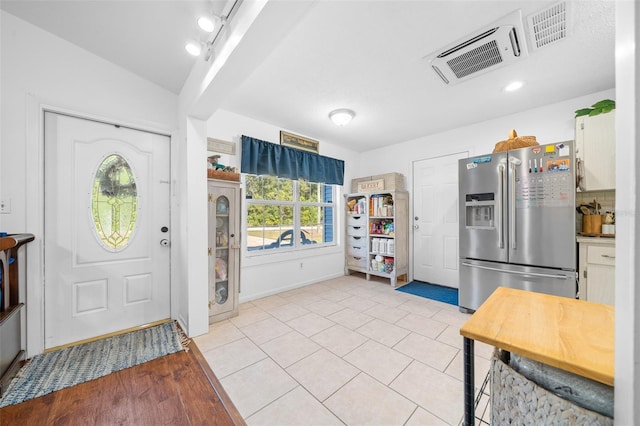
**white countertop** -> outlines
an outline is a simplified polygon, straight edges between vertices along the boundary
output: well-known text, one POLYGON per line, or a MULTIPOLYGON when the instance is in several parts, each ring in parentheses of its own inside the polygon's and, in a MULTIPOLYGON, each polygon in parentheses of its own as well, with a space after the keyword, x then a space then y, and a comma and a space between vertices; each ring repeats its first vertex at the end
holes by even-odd
POLYGON ((577 235, 575 240, 579 243, 599 244, 602 245, 615 245, 615 237, 609 237, 589 236, 585 236, 577 235))

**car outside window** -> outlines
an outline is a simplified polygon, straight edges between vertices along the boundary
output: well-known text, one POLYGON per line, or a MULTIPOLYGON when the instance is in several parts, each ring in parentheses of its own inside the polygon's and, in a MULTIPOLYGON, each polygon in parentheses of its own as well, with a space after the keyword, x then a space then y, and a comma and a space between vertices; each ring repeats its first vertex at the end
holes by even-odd
POLYGON ((247 203, 246 220, 247 249, 249 253, 307 248, 334 244, 335 240, 334 214, 335 208, 335 186, 301 180, 296 181, 270 176, 245 175, 245 182, 247 203))

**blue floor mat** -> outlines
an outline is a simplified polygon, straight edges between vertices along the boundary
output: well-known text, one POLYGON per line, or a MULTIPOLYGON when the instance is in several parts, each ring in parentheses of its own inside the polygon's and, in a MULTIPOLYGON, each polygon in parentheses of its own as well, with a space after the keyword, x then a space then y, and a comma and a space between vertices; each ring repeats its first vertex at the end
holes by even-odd
POLYGON ((418 281, 413 281, 405 285, 396 289, 396 290, 415 295, 450 304, 458 307, 458 289, 446 287, 418 281))

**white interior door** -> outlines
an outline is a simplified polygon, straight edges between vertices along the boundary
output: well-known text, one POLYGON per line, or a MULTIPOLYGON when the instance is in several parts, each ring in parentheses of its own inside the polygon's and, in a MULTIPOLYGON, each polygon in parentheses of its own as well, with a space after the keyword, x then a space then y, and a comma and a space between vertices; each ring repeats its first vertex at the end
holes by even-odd
POLYGON ((169 234, 170 202, 169 137, 54 113, 45 112, 45 349, 106 334, 170 317, 170 263, 169 234))
POLYGON ((414 248, 413 253, 414 279, 425 282, 457 288, 458 282, 458 159, 469 157, 468 153, 464 152, 417 161, 413 162, 414 226, 414 248))

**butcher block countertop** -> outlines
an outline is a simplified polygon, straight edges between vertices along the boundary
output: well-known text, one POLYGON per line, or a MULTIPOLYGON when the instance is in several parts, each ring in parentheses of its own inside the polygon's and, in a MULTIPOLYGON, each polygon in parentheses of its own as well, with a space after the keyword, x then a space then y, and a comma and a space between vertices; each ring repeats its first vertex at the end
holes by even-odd
POLYGON ((480 307, 460 329, 461 335, 564 370, 612 386, 614 382, 614 310, 613 306, 503 287, 499 287, 480 307))

